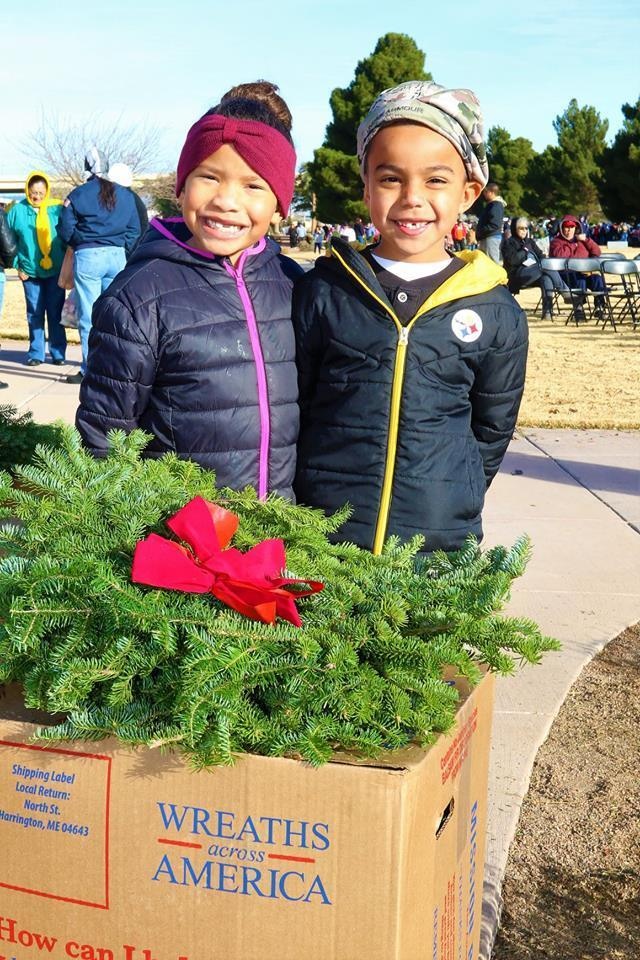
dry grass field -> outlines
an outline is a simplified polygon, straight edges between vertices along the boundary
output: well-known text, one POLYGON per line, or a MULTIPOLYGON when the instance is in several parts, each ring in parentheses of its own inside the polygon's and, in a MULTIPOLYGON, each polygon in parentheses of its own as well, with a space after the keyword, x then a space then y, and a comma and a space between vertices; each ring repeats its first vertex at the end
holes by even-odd
MULTIPOLYGON (((530 316, 530 348, 526 389, 519 420, 520 426, 620 429, 640 429, 640 326, 634 332, 628 323, 614 331, 608 326, 603 329, 592 324, 566 326, 562 316, 554 322, 544 321, 532 314, 538 299, 538 289, 522 292, 518 299, 530 316)), ((20 282, 8 280, 5 285, 5 301, 0 324, 0 340, 25 339, 27 335, 23 294, 20 282)), ((69 331, 69 339, 77 343, 77 333, 69 331)))

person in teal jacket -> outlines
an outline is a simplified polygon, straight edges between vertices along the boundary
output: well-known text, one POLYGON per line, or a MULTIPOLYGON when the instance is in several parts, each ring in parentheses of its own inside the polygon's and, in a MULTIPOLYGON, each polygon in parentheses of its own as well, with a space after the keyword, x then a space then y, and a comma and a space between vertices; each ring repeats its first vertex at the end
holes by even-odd
POLYGON ((26 364, 33 367, 44 362, 46 349, 45 322, 46 316, 49 347, 52 363, 59 366, 65 362, 66 344, 66 332, 60 321, 66 292, 57 283, 65 251, 56 229, 62 208, 61 201, 50 199, 50 185, 48 177, 40 171, 32 171, 27 178, 25 186, 25 198, 10 209, 7 216, 8 225, 14 230, 18 243, 18 250, 14 263, 24 290, 29 331, 29 348, 26 364))

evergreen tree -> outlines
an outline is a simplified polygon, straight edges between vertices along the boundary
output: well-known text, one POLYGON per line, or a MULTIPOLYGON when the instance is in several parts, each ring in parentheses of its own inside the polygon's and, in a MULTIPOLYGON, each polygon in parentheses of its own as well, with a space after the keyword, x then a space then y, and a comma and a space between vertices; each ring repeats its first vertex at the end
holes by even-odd
POLYGON ((562 215, 572 209, 569 199, 564 178, 565 169, 563 164, 562 153, 559 147, 549 145, 541 153, 534 156, 529 166, 523 185, 522 204, 531 216, 539 216, 562 215))
POLYGON ((84 451, 77 431, 65 426, 61 448, 40 447, 32 464, 17 470, 18 489, 0 472, 0 673, 0 682, 21 682, 27 706, 66 716, 40 729, 41 739, 99 739, 113 734, 125 742, 180 747, 196 764, 231 763, 238 752, 300 756, 317 765, 329 759, 336 746, 370 755, 414 741, 426 745, 455 722, 456 691, 442 679, 445 664, 477 682, 480 662, 500 672, 511 672, 516 662, 537 662, 544 651, 558 648, 529 619, 500 616, 513 578, 523 573, 529 553, 528 540, 482 552, 472 537, 459 552, 415 560, 423 538, 402 545, 392 537, 380 558, 351 544, 332 544, 327 537, 346 519, 347 509, 328 519, 321 511, 293 505, 275 496, 262 503, 250 487, 241 492, 216 489, 214 475, 171 454, 157 460, 140 457, 148 438, 139 432, 110 434, 110 456, 97 461, 84 451), (267 538, 283 538, 288 569, 297 577, 323 581, 325 590, 298 602, 303 627, 281 622, 269 626, 246 618, 211 595, 145 588, 130 581, 134 545, 151 531, 169 537, 164 521, 197 495, 222 504, 240 518, 233 545, 242 551, 267 538))
POLYGON ((409 80, 429 80, 433 77, 424 70, 425 55, 410 37, 404 34, 388 33, 379 39, 373 53, 357 65, 354 78, 347 88, 334 88, 330 98, 333 119, 328 125, 322 147, 314 152, 314 159, 308 166, 313 189, 317 198, 317 214, 321 220, 335 223, 358 216, 367 217, 367 210, 362 200, 363 189, 356 157, 356 135, 358 126, 377 95, 383 90, 409 80))
POLYGON ((487 137, 487 154, 491 179, 496 181, 500 187, 500 192, 506 203, 506 209, 509 215, 516 216, 526 213, 523 202, 526 178, 530 164, 535 154, 531 141, 522 137, 512 138, 506 129, 498 126, 490 128, 487 137))
POLYGON ((603 174, 601 184, 602 203, 606 214, 612 220, 631 220, 636 223, 640 218, 640 98, 633 104, 626 103, 621 107, 624 121, 611 146, 605 150, 602 160, 603 174))
POLYGON ((295 179, 294 193, 291 205, 291 212, 294 213, 310 211, 312 218, 315 214, 315 197, 307 164, 302 164, 300 167, 295 179))
POLYGON ((556 117, 553 125, 558 141, 557 147, 550 146, 530 164, 523 201, 532 214, 563 214, 571 211, 577 214, 584 212, 591 217, 601 217, 599 194, 602 158, 606 147, 607 120, 603 120, 592 106, 579 107, 576 100, 572 99, 564 113, 556 117))

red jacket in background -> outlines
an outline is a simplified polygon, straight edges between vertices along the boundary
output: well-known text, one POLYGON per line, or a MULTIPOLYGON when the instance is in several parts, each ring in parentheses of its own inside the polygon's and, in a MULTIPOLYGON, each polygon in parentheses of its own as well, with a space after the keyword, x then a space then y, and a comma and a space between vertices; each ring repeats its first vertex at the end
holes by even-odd
POLYGON ((566 239, 560 231, 567 219, 571 222, 578 222, 572 217, 562 219, 559 227, 559 231, 551 240, 549 250, 549 256, 555 258, 580 258, 599 257, 601 254, 601 250, 597 243, 589 238, 583 240, 577 239, 576 235, 581 229, 579 223, 574 234, 574 239, 570 240, 566 239))

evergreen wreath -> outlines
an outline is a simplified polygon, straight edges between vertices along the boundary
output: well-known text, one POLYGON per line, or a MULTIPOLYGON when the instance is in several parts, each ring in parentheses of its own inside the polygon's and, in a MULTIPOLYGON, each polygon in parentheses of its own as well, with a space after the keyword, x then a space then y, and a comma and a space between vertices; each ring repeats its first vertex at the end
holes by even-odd
POLYGON ((299 757, 319 766, 338 748, 370 757, 413 741, 426 746, 455 723, 457 691, 442 678, 445 664, 474 683, 481 678, 480 663, 499 673, 511 673, 516 663, 538 663, 544 651, 559 649, 531 620, 497 614, 508 597, 511 581, 524 571, 531 547, 527 538, 482 552, 471 536, 457 553, 418 558, 422 537, 403 544, 391 537, 380 558, 352 544, 329 542, 349 513, 346 507, 328 519, 321 511, 294 505, 274 495, 260 503, 254 490, 216 489, 214 474, 171 454, 155 460, 141 455, 149 438, 140 432, 110 434, 110 456, 97 460, 84 451, 77 431, 65 426, 59 447, 38 447, 32 463, 15 470, 16 481, 0 472, 0 683, 22 683, 26 706, 64 715, 62 721, 38 728, 39 740, 118 738, 125 743, 178 747, 199 767, 232 763, 239 752, 299 757), (140 587, 130 582, 134 546, 152 531, 168 537, 164 521, 196 495, 220 504, 240 517, 233 545, 244 551, 266 538, 283 538, 291 576, 323 581, 324 591, 297 601, 303 627, 279 621, 273 626, 247 619, 212 596, 140 587))

